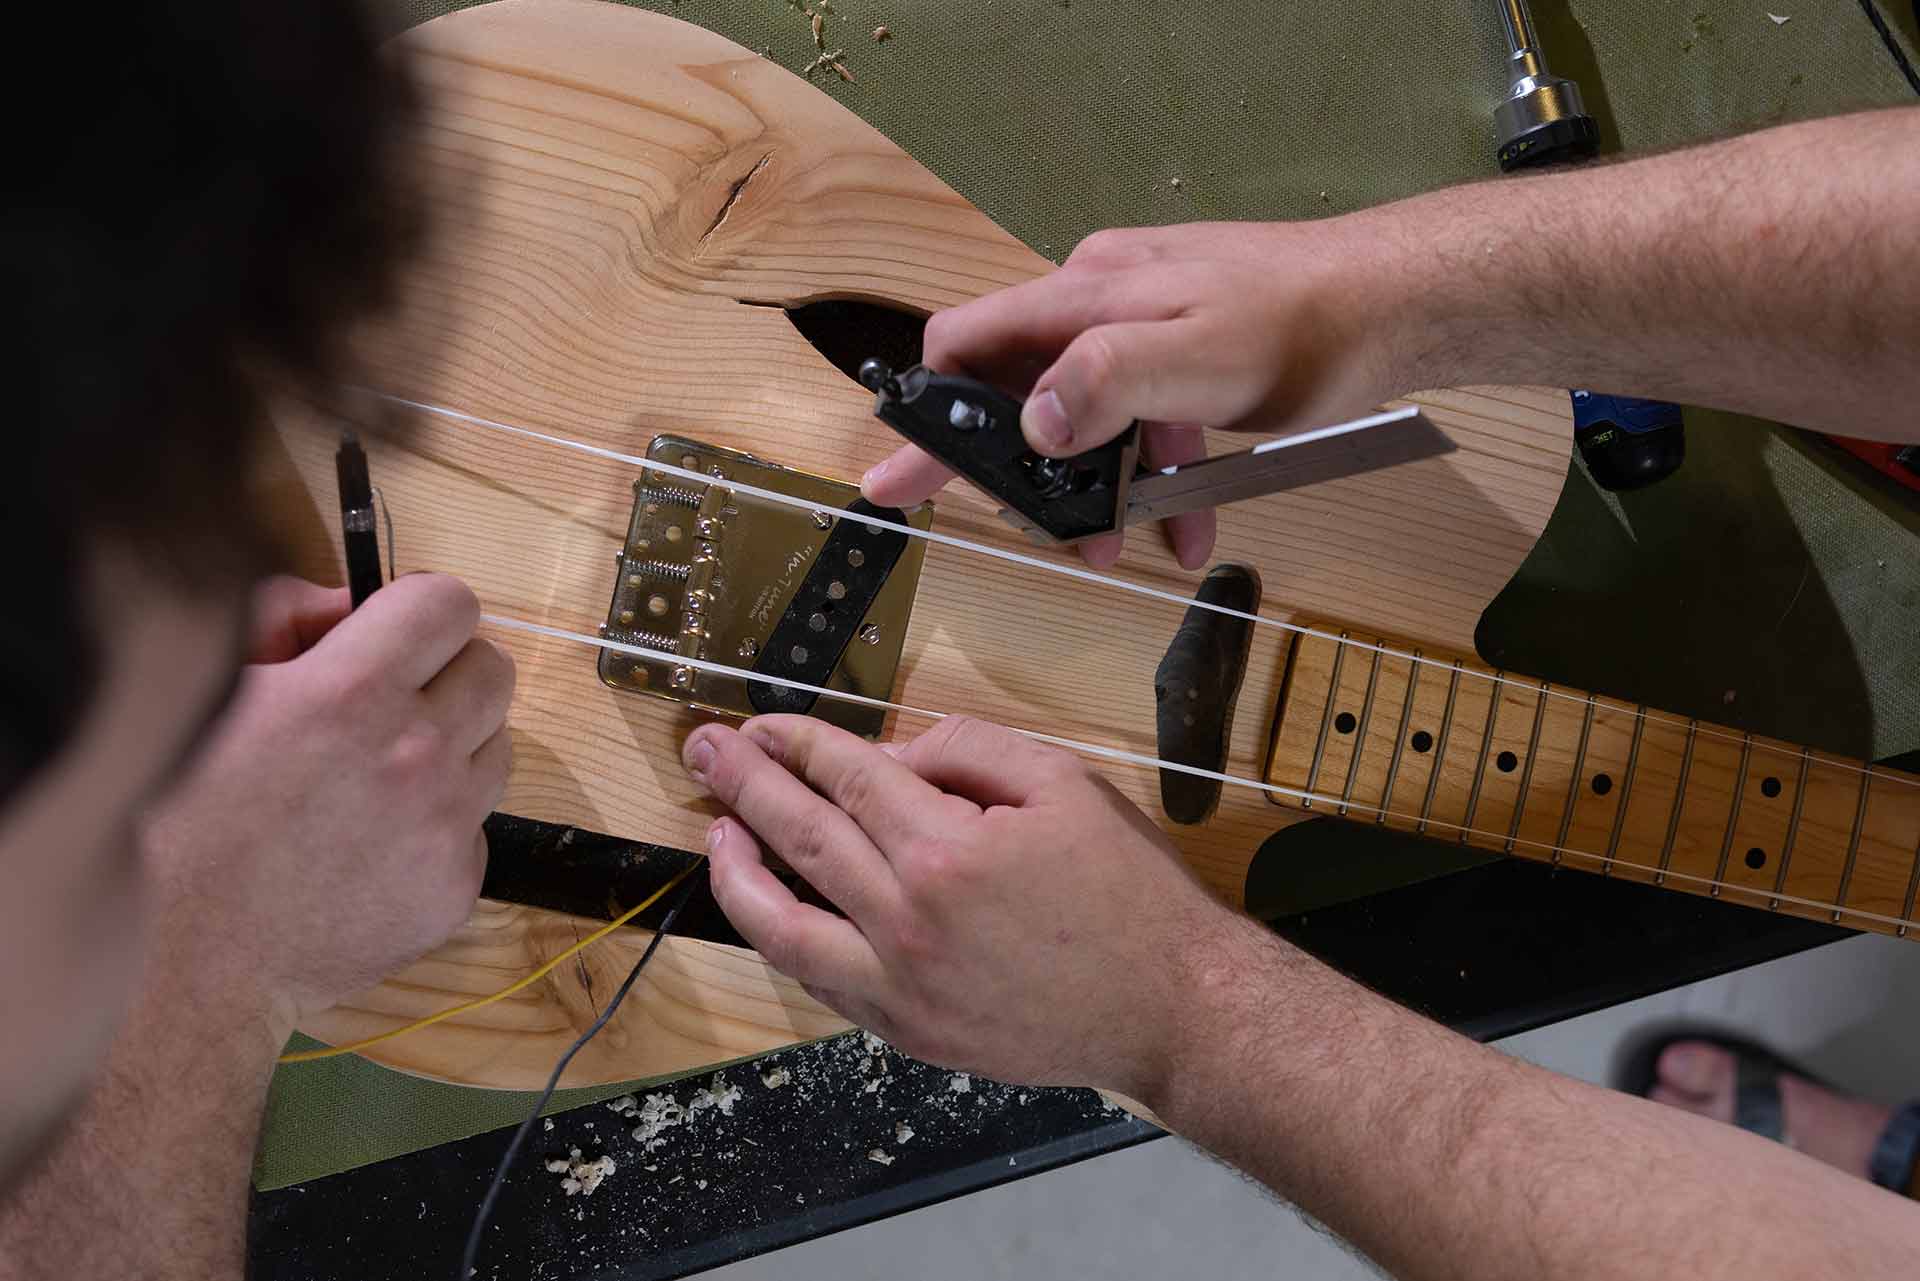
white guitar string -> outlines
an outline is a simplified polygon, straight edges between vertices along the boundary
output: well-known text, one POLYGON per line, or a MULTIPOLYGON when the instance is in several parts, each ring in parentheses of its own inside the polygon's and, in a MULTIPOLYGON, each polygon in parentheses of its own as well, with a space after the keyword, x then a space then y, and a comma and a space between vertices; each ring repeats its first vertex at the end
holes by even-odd
MULTIPOLYGON (((1539 682, 1520 680, 1392 648, 1200 600, 1101 573, 896 522, 862 516, 862 523, 941 545, 1183 606, 1195 607, 1255 624, 1489 681, 1498 686, 1511 686, 1537 698, 1543 694, 1585 707, 1588 696, 1541 686, 1539 682)), ((367 388, 349 388, 361 394, 441 418, 590 455, 705 486, 720 484, 732 491, 781 505, 811 512, 821 510, 821 504, 730 479, 723 480, 701 472, 367 388)), ((1625 714, 1634 719, 1684 729, 1695 737, 1717 739, 1797 761, 1802 752, 1639 707, 1631 709, 1600 705, 1601 710, 1625 714)), ((1872 774, 1877 781, 1915 787, 1920 781, 1821 756, 1817 765, 1854 774, 1872 774)))
MULTIPOLYGON (((947 719, 951 714, 756 672, 733 666, 500 615, 484 614, 481 621, 492 626, 644 658, 659 660, 713 674, 771 685, 935 721, 947 719)), ((1102 759, 1185 774, 1297 800, 1322 802, 1388 818, 1422 822, 1421 816, 1158 758, 1142 753, 1082 741, 1015 726, 1006 728, 1036 741, 1102 759)), ((1777 901, 1904 929, 1917 922, 1832 903, 1774 892, 1549 843, 1426 817, 1427 826, 1534 848, 1652 874, 1713 889, 1731 889, 1777 901)))

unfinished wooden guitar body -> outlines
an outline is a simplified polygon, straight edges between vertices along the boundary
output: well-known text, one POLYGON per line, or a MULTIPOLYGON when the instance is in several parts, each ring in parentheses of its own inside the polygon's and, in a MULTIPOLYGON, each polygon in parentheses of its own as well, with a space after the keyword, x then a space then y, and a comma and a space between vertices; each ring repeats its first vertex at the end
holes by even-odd
MULTIPOLYGON (((448 201, 433 248, 411 275, 404 313, 364 344, 370 378, 393 394, 635 455, 663 432, 738 450, 803 470, 852 481, 898 443, 871 415, 872 399, 797 333, 783 310, 821 299, 865 299, 927 314, 1051 269, 871 128, 792 72, 705 30, 666 17, 586 0, 506 0, 436 20, 403 37, 432 93, 431 121, 418 159, 448 201)), ((1543 529, 1566 477, 1570 432, 1564 392, 1485 388, 1418 398, 1459 447, 1453 455, 1223 509, 1218 557, 1259 567, 1269 613, 1348 619, 1437 648, 1471 653, 1474 624, 1543 529)), ((1151 754, 1154 730, 1153 675, 1182 609, 936 545, 927 549, 893 698, 1151 754)), ((466 578, 490 612, 590 633, 605 620, 615 562, 633 510, 633 468, 429 417, 414 415, 401 442, 370 440, 374 474, 393 510, 401 570, 440 569, 466 578)), ((504 811, 694 850, 714 812, 682 774, 677 749, 692 720, 669 703, 608 689, 585 646, 499 633, 520 664, 513 722, 518 759, 504 811)), ((573 1062, 568 1085, 670 1073, 750 1055, 846 1026, 748 951, 673 938, 613 1023, 573 1062)), ((500 1088, 538 1085, 650 937, 626 929, 518 997, 377 1047, 378 1061, 437 1078, 500 1088)), ((447 946, 304 1029, 333 1043, 365 1036, 505 985, 577 939, 592 923, 489 901, 447 946)), ((330 423, 292 410, 282 415, 285 493, 309 574, 339 580, 330 423)), ((1301 815, 1231 786, 1208 824, 1167 829, 1197 872, 1231 902, 1262 839, 1301 815)), ((1253 641, 1226 769, 1262 778, 1288 637, 1262 627, 1253 641)), ((957 485, 935 502, 934 529, 973 541, 1025 548, 982 496, 957 485)), ((1198 585, 1150 537, 1135 535, 1119 575, 1187 596, 1198 585)), ((1151 814, 1160 815, 1155 772, 1113 765, 1112 779, 1151 814)))

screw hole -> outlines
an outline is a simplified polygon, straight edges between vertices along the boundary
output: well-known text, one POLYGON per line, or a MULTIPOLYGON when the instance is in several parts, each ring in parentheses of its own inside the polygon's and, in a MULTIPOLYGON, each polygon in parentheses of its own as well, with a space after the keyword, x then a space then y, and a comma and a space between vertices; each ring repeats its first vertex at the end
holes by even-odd
POLYGON ((1414 752, 1423 754, 1431 750, 1434 741, 1432 735, 1424 730, 1413 732, 1409 744, 1414 752))
POLYGON ((1612 789, 1613 783, 1611 777, 1605 773, 1599 773, 1594 776, 1591 786, 1594 793, 1601 796, 1607 795, 1612 789))
POLYGON ((1352 733, 1356 727, 1357 723, 1356 718, 1349 712, 1342 712, 1335 718, 1334 725, 1335 730, 1343 735, 1352 733))
POLYGON ((1512 751, 1502 751, 1496 758, 1496 766, 1502 773, 1511 773, 1518 766, 1518 758, 1512 751))
POLYGON ((1762 780, 1760 787, 1763 796, 1770 798, 1776 797, 1781 793, 1782 787, 1780 780, 1776 777, 1769 776, 1762 780))
POLYGON ((1759 847, 1752 847, 1747 850, 1744 861, 1749 868, 1757 870, 1763 867, 1767 860, 1766 852, 1759 847))

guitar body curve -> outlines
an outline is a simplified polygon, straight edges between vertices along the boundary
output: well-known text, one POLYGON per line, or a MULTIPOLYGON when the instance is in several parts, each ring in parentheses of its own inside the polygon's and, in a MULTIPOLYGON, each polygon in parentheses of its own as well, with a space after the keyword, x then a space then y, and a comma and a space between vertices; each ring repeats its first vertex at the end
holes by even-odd
MULTIPOLYGON (((925 314, 1030 278, 1052 268, 852 113, 781 66, 705 30, 661 15, 585 0, 507 0, 439 18, 402 37, 428 85, 431 109, 418 157, 442 203, 437 239, 409 276, 401 311, 359 342, 368 380, 385 392, 634 456, 664 433, 743 451, 801 470, 852 481, 898 443, 872 415, 872 398, 820 355, 782 310, 823 299, 861 299, 925 314)), ((1564 391, 1485 387, 1415 397, 1458 447, 1451 455, 1223 508, 1218 559, 1257 566, 1267 588, 1263 614, 1343 619, 1433 646, 1471 653, 1475 623, 1542 531, 1566 480, 1572 428, 1564 391)), ((927 551, 892 699, 1151 754, 1154 673, 1182 609, 935 545, 927 551)), ((631 467, 417 415, 403 437, 369 440, 374 472, 394 512, 400 568, 450 571, 471 582, 489 612, 590 633, 602 620, 634 497, 631 467)), ((518 760, 502 810, 658 844, 699 850, 714 812, 679 769, 678 746, 693 720, 669 703, 611 690, 595 676, 595 651, 562 641, 499 632, 522 677, 511 715, 518 760)), ((618 1016, 574 1062, 565 1085, 677 1074, 846 1027, 748 950, 672 938, 618 1016)), ((368 1057, 425 1076, 500 1089, 537 1086, 650 938, 629 928, 514 998, 380 1045, 368 1057)), ((373 1034, 501 987, 573 943, 591 924, 541 909, 485 902, 454 939, 378 988, 309 1021, 303 1030, 336 1044, 373 1034)), ((1161 822, 1198 874, 1233 903, 1260 842, 1297 815, 1250 789, 1228 786, 1208 823, 1182 828, 1164 820, 1152 769, 1102 764, 1112 781, 1161 822)), ((331 453, 338 422, 289 406, 278 417, 275 496, 307 574, 338 580, 331 453)), ((1251 645, 1225 769, 1243 779, 1263 777, 1289 636, 1260 627, 1251 645)), ((981 495, 958 485, 935 500, 935 531, 1065 561, 1072 553, 1027 548, 981 495)), ((1136 536, 1116 574, 1185 597, 1199 585, 1152 538, 1136 536)))

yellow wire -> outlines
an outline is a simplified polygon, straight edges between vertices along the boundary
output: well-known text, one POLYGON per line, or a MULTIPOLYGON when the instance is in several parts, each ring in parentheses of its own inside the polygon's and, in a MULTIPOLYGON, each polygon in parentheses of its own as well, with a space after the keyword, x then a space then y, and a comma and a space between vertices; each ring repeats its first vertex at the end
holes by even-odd
POLYGON ((283 1054, 277 1061, 282 1064, 310 1062, 358 1052, 391 1039, 489 1005, 523 990, 544 977, 561 964, 630 921, 680 884, 701 865, 696 861, 639 904, 627 910, 606 925, 572 945, 529 974, 497 992, 448 1008, 405 1025, 349 1044, 283 1054))

